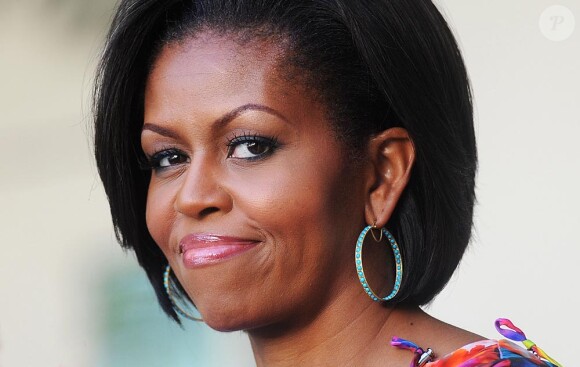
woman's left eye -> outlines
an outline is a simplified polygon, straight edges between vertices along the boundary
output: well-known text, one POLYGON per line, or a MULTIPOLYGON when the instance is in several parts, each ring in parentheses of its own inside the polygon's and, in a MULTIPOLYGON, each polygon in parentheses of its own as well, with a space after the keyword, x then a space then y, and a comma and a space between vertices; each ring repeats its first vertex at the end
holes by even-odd
POLYGON ((235 158, 253 160, 263 158, 272 154, 277 146, 276 139, 256 136, 245 136, 243 137, 235 138, 228 143, 228 158, 235 158))

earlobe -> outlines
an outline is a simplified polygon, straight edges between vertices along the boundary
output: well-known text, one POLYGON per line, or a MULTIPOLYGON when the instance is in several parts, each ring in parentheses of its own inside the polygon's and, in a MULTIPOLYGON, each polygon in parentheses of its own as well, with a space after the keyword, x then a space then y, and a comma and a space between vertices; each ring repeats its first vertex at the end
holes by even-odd
POLYGON ((367 184, 367 202, 365 208, 365 215, 368 225, 375 225, 380 228, 385 226, 392 214, 410 178, 411 172, 415 159, 415 151, 413 143, 406 129, 395 127, 384 131, 371 139, 368 146, 370 165, 372 173, 367 184))

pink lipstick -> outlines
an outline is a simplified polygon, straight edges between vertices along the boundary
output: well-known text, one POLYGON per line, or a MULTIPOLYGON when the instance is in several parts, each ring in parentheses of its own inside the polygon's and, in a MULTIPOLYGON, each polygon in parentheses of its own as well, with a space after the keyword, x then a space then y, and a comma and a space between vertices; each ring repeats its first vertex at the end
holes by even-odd
POLYGON ((181 239, 179 243, 179 249, 185 267, 192 268, 217 263, 233 257, 251 249, 257 245, 260 241, 251 240, 228 236, 223 236, 212 234, 201 234, 197 233, 188 235, 181 239))

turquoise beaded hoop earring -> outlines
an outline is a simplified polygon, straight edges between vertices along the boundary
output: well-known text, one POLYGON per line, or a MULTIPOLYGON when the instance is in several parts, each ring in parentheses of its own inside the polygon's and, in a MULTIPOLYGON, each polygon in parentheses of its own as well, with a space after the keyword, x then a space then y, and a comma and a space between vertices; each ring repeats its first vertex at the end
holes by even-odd
POLYGON ((164 287, 170 301, 177 313, 186 318, 195 321, 203 321, 202 319, 194 316, 189 313, 182 308, 177 303, 174 298, 174 294, 173 290, 176 286, 170 283, 170 276, 171 268, 168 264, 164 272, 163 281, 164 287))
POLYGON ((362 231, 357 241, 355 251, 355 261, 358 277, 366 293, 375 301, 388 301, 394 298, 397 294, 399 292, 402 280, 403 268, 401 254, 397 243, 391 233, 384 228, 381 229, 381 234, 379 239, 377 239, 372 231, 377 226, 367 226, 362 231), (395 261, 395 281, 393 289, 390 294, 383 298, 380 298, 371 288, 366 279, 362 259, 362 249, 366 235, 370 231, 376 242, 380 242, 384 234, 387 238, 394 255, 395 261))

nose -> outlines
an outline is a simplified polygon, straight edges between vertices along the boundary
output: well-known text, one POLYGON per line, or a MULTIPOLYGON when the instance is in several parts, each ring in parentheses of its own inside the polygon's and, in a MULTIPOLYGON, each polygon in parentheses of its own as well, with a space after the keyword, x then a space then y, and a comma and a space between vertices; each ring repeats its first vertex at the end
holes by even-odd
POLYGON ((202 157, 197 157, 197 159, 192 159, 182 179, 181 184, 178 190, 174 203, 174 207, 175 211, 184 215, 190 217, 200 220, 204 218, 221 212, 226 213, 232 209, 232 199, 229 193, 220 184, 220 179, 219 168, 216 163, 209 159, 202 157))

